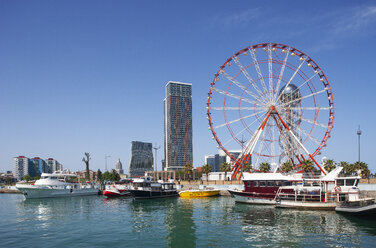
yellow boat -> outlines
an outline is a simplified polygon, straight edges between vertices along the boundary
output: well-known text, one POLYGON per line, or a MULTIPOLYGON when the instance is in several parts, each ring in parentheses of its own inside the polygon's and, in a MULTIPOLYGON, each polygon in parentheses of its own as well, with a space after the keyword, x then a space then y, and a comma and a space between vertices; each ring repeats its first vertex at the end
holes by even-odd
POLYGON ((220 190, 212 189, 202 189, 204 190, 198 189, 197 190, 189 189, 191 190, 187 190, 179 192, 179 196, 185 198, 205 197, 209 197, 218 195, 220 192, 220 190))

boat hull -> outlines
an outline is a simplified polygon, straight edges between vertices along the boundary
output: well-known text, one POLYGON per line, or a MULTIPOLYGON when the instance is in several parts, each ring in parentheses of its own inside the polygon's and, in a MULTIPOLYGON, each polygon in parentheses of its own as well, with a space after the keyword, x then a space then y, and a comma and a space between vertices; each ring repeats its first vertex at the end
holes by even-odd
POLYGON ((24 195, 26 199, 48 198, 68 197, 79 196, 98 195, 99 191, 99 190, 94 188, 72 189, 62 189, 40 188, 36 188, 26 187, 28 188, 17 187, 23 194, 24 195))
POLYGON ((332 202, 305 202, 297 201, 281 200, 283 201, 276 202, 276 207, 279 208, 301 209, 304 210, 334 210, 338 205, 338 203, 332 202))
POLYGON ((274 196, 272 197, 266 197, 261 195, 257 196, 256 194, 252 193, 239 191, 233 190, 228 190, 233 198, 234 198, 236 202, 251 204, 270 205, 275 205, 276 203, 275 199, 274 201, 274 196))
POLYGON ((132 194, 128 191, 124 191, 122 192, 110 190, 104 190, 103 193, 104 196, 109 197, 118 197, 129 196, 132 194))
POLYGON ((184 198, 188 198, 205 197, 210 197, 219 195, 220 191, 221 190, 187 190, 179 193, 179 196, 184 198))
POLYGON ((133 198, 134 197, 136 199, 144 199, 161 198, 176 197, 178 196, 178 192, 176 190, 168 191, 159 191, 141 190, 129 190, 133 198))
POLYGON ((376 204, 371 204, 371 205, 355 207, 349 207, 339 206, 335 208, 336 211, 340 213, 356 216, 365 217, 376 217, 376 204))

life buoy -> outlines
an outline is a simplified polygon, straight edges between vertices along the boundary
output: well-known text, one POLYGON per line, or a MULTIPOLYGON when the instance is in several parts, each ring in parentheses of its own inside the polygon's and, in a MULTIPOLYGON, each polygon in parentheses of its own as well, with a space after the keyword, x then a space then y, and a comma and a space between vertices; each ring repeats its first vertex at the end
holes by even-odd
POLYGON ((337 192, 341 192, 341 187, 337 185, 337 186, 334 187, 334 191, 337 192))

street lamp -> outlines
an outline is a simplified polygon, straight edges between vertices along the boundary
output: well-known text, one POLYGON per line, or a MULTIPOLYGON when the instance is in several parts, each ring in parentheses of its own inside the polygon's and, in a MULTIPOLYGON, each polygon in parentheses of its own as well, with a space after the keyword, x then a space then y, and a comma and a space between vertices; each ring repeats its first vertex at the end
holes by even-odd
POLYGON ((105 154, 105 171, 109 171, 107 169, 107 158, 112 156, 105 154))
POLYGON ((360 131, 360 126, 359 124, 357 132, 358 138, 358 159, 359 171, 360 169, 360 137, 362 133, 361 129, 360 131))

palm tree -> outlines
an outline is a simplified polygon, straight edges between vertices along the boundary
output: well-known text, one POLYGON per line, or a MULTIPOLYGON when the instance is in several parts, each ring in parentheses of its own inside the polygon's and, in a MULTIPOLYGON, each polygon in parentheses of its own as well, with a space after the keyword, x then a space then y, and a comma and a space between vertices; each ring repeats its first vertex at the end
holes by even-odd
POLYGON ((336 168, 336 163, 333 161, 335 160, 329 159, 325 161, 324 164, 324 169, 328 172, 329 172, 336 168))
POLYGON ((302 167, 303 172, 313 171, 312 170, 314 169, 313 162, 312 160, 305 160, 304 162, 303 160, 302 167))
POLYGON ((191 164, 186 164, 183 170, 184 174, 184 178, 185 180, 185 175, 188 174, 188 178, 190 178, 190 176, 192 173, 193 169, 193 165, 191 164))
POLYGON ((231 169, 231 167, 229 163, 225 162, 220 165, 220 170, 221 172, 225 172, 225 181, 227 177, 227 171, 228 173, 231 169))
POLYGON ((343 173, 346 175, 351 175, 353 172, 353 166, 351 166, 348 162, 344 161, 341 161, 339 165, 341 167, 343 167, 343 173))
POLYGON ((370 170, 368 169, 368 165, 364 162, 356 162, 353 164, 354 170, 360 170, 360 174, 362 178, 368 178, 370 174, 370 170))
POLYGON ((210 165, 208 164, 204 164, 206 165, 202 166, 202 172, 207 175, 206 176, 207 182, 208 180, 208 175, 211 171, 212 169, 210 165))
POLYGON ((293 170, 293 166, 291 162, 289 161, 287 161, 283 163, 281 169, 281 170, 285 172, 289 172, 293 170))
POLYGON ((242 172, 248 172, 253 168, 251 164, 248 163, 244 163, 242 166, 242 172))
POLYGON ((87 152, 85 153, 86 159, 84 156, 82 160, 85 163, 86 167, 86 171, 85 176, 86 180, 88 180, 89 182, 90 178, 89 167, 89 162, 91 158, 89 153, 87 152))
POLYGON ((260 171, 263 172, 269 172, 271 167, 269 163, 265 162, 264 162, 260 164, 260 171))

